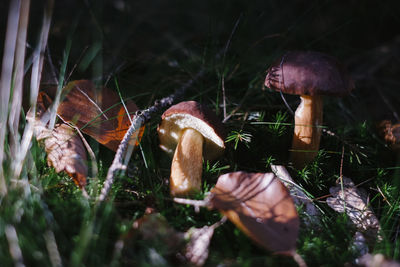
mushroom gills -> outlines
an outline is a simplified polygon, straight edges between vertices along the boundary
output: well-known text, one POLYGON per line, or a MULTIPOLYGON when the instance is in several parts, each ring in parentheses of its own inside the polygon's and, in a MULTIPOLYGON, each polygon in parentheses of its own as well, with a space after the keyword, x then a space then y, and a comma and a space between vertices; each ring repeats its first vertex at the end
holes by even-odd
POLYGON ((301 102, 295 113, 295 127, 292 145, 291 159, 296 168, 302 168, 313 160, 318 153, 321 134, 321 130, 320 125, 322 125, 323 117, 323 103, 322 96, 315 96, 301 95, 301 102))
POLYGON ((202 162, 203 145, 204 139, 202 135, 197 131, 188 127, 183 132, 178 142, 173 158, 171 166, 170 187, 171 196, 186 196, 191 195, 201 190, 202 162))

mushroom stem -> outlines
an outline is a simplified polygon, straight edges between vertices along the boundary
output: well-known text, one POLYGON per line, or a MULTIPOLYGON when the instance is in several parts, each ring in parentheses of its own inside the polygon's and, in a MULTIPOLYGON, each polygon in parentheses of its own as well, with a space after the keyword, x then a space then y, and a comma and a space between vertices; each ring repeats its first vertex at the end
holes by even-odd
POLYGON ((301 102, 295 113, 295 127, 292 145, 291 160, 296 168, 302 168, 313 160, 318 153, 321 134, 321 128, 318 126, 322 125, 323 117, 323 101, 321 96, 313 96, 301 95, 301 102))
POLYGON ((201 190, 202 163, 203 143, 203 136, 197 131, 188 127, 183 132, 179 140, 172 160, 170 182, 170 191, 172 196, 187 196, 192 194, 201 190))

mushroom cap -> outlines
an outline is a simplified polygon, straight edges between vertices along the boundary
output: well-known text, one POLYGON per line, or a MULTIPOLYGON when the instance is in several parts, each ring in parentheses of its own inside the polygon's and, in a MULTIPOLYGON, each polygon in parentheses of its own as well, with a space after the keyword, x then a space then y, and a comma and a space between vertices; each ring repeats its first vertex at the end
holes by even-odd
POLYGON ((354 84, 350 76, 343 66, 333 57, 323 53, 311 51, 289 51, 280 60, 276 62, 268 69, 265 84, 269 88, 289 94, 302 95, 321 95, 342 96, 347 94, 354 88, 354 84))
POLYGON ((222 123, 213 112, 200 103, 193 101, 187 101, 185 102, 181 102, 171 107, 164 112, 162 116, 162 121, 157 129, 160 143, 160 148, 170 154, 173 155, 178 142, 182 134, 184 129, 190 128, 195 130, 204 136, 203 158, 207 160, 213 160, 222 154, 225 148, 224 141, 224 128, 222 123))

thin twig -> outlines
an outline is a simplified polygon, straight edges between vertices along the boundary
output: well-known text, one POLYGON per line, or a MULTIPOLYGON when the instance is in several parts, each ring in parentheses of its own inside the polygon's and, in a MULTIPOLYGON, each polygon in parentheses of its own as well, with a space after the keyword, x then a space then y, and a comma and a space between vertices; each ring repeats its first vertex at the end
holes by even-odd
POLYGON ((195 212, 198 213, 201 206, 202 207, 207 207, 209 202, 208 202, 207 198, 203 200, 196 200, 181 198, 173 198, 173 201, 180 204, 190 205, 194 206, 195 212))
POLYGON ((57 72, 53 63, 52 57, 51 56, 50 49, 48 46, 46 49, 46 55, 48 64, 50 69, 51 75, 51 79, 54 84, 58 85, 57 72))
POLYGON ((389 202, 387 198, 382 191, 378 185, 377 188, 377 189, 379 193, 380 193, 383 198, 383 202, 384 200, 392 209, 392 204, 389 202))
POLYGON ((97 200, 101 202, 105 200, 114 181, 114 178, 117 171, 126 169, 126 165, 123 164, 124 156, 131 142, 129 141, 132 139, 132 135, 136 133, 136 136, 141 126, 150 121, 152 115, 160 112, 170 106, 184 95, 187 90, 201 77, 204 75, 204 69, 202 69, 191 79, 180 88, 170 95, 158 101, 156 101, 154 105, 147 109, 141 111, 137 111, 136 115, 133 119, 130 127, 126 133, 119 146, 113 161, 107 173, 106 179, 102 188, 101 193, 97 200))
MULTIPOLYGON (((223 69, 225 67, 225 59, 227 51, 231 42, 233 36, 237 28, 242 17, 242 13, 239 18, 237 20, 235 24, 228 40, 223 53, 223 69)), ((222 76, 221 85, 222 89, 223 105, 223 109, 224 121, 226 118, 226 103, 225 88, 224 69, 223 70, 222 68, 222 76)))
MULTIPOLYGON (((344 196, 344 192, 343 175, 343 165, 344 157, 344 153, 345 149, 343 144, 342 149, 341 160, 340 164, 340 168, 339 175, 341 191, 343 196, 344 196)), ((344 200, 343 205, 344 210, 346 210, 346 200, 345 202, 344 200)))

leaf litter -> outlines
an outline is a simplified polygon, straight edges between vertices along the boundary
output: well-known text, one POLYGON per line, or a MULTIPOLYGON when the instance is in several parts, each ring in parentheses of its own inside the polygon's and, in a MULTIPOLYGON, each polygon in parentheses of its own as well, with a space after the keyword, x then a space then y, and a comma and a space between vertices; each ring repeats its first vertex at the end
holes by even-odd
POLYGON ((174 198, 175 202, 183 204, 193 204, 197 210, 201 206, 205 206, 211 209, 217 209, 241 230, 252 240, 263 248, 278 254, 290 256, 301 266, 306 266, 305 262, 296 252, 296 244, 298 236, 299 226, 299 218, 292 198, 287 189, 277 177, 272 173, 250 173, 240 171, 229 173, 220 176, 214 188, 211 189, 210 193, 203 201, 174 198))
MULTIPOLYGON (((371 245, 378 241, 382 240, 382 236, 380 235, 381 227, 377 218, 369 205, 366 193, 361 189, 356 187, 352 180, 347 177, 343 177, 343 188, 339 178, 336 186, 330 188, 331 197, 327 199, 327 203, 331 208, 340 213, 345 213, 349 218, 352 223, 365 239, 371 245)), ((357 233, 355 239, 355 246, 361 252, 365 252, 365 247, 360 241, 360 237, 357 238, 357 233)))

